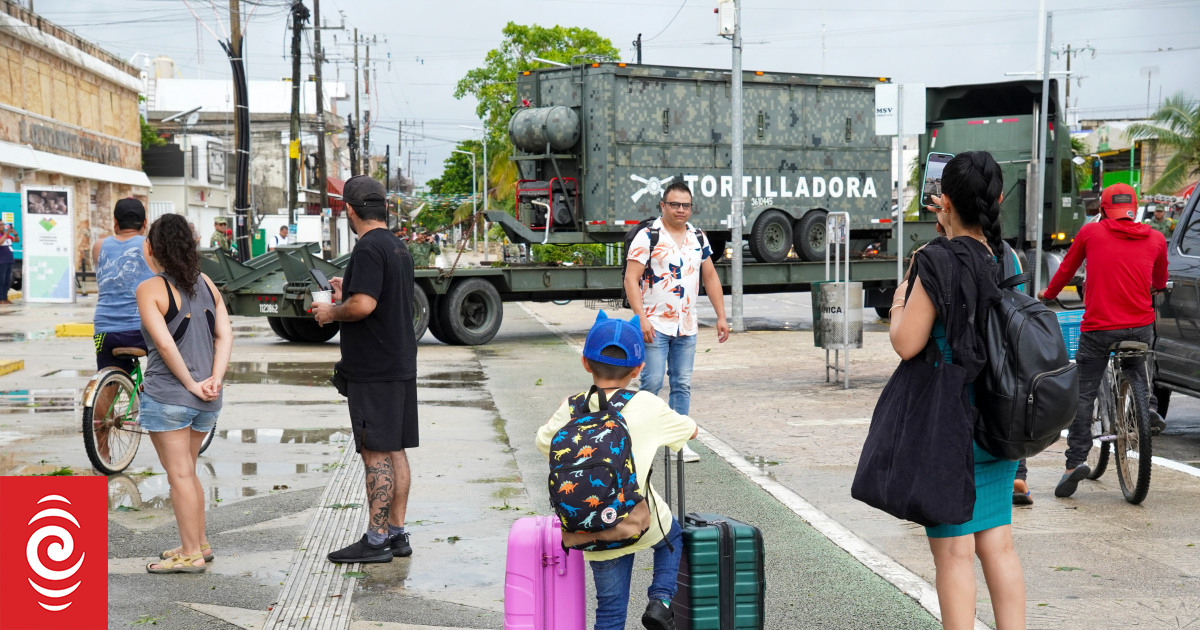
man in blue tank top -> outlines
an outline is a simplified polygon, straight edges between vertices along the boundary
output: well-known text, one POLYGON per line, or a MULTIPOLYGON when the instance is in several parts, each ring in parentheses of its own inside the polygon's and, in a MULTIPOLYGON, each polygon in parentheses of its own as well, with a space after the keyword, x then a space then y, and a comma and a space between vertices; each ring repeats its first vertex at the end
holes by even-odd
POLYGON ((113 357, 112 350, 118 347, 136 347, 145 349, 136 299, 136 288, 143 281, 154 275, 145 262, 143 248, 146 215, 144 205, 134 197, 117 200, 113 213, 113 235, 102 239, 93 245, 93 258, 98 290, 98 297, 94 320, 94 341, 98 371, 112 365, 130 374, 136 360, 131 357, 113 357))

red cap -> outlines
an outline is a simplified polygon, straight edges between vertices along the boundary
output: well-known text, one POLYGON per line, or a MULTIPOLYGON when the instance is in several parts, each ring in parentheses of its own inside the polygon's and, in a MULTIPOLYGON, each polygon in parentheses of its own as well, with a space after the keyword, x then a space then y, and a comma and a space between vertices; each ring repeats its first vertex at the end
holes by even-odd
POLYGON ((1137 203, 1136 193, 1130 185, 1118 183, 1109 186, 1103 190, 1101 201, 1101 208, 1105 216, 1110 219, 1125 219, 1132 220, 1136 219, 1137 203))

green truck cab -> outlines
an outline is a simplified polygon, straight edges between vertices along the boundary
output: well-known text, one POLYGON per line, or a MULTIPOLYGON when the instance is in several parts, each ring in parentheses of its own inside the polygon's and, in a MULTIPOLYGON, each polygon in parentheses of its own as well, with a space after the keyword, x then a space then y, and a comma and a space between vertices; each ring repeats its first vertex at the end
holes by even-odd
POLYGON ((760 262, 784 262, 792 248, 801 261, 825 260, 826 212, 843 211, 851 216, 851 235, 860 250, 891 235, 891 138, 875 135, 874 87, 884 79, 749 71, 744 73, 744 181, 731 181, 731 76, 730 71, 606 62, 532 70, 517 77, 520 107, 508 126, 519 174, 516 215, 490 211, 488 219, 500 224, 511 241, 527 243, 616 243, 640 220, 658 215, 661 193, 670 182, 685 181, 694 192, 693 224, 705 231, 717 252, 723 252, 730 235, 729 216, 734 186, 741 186, 745 200, 746 234, 754 258, 760 262))
MULTIPOLYGON (((919 140, 918 182, 924 181, 927 155, 931 152, 954 154, 971 150, 987 150, 1002 168, 1004 184, 1001 210, 1002 234, 1022 259, 1022 266, 1031 272, 1038 241, 1043 249, 1043 287, 1056 270, 1079 229, 1088 219, 1087 200, 1080 192, 1076 181, 1068 129, 1061 121, 1058 81, 1051 79, 1050 86, 1045 185, 1042 231, 1037 232, 1036 190, 1033 186, 1038 132, 1036 122, 1041 101, 1042 81, 1023 81, 931 88, 927 90, 927 131, 919 140)), ((905 222, 906 254, 934 237, 935 215, 920 207, 918 223, 905 222)))

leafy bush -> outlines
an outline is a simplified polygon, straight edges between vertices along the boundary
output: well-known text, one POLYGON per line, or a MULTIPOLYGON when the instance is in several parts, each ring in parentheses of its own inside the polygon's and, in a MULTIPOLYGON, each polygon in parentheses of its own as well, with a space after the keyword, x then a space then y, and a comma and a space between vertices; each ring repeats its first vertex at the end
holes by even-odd
POLYGON ((604 246, 600 244, 551 245, 533 244, 532 249, 533 261, 543 263, 570 262, 585 265, 600 265, 604 263, 604 246))

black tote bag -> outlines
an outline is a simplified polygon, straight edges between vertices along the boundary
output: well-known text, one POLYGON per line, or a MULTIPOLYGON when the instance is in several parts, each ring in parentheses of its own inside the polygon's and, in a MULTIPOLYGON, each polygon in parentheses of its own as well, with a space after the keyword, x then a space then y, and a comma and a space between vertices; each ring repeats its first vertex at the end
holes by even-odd
POLYGON ((968 402, 965 368, 944 361, 931 342, 921 355, 902 362, 888 381, 877 402, 852 485, 852 497, 899 518, 927 526, 963 523, 971 519, 975 502, 972 436, 976 411, 968 402))

